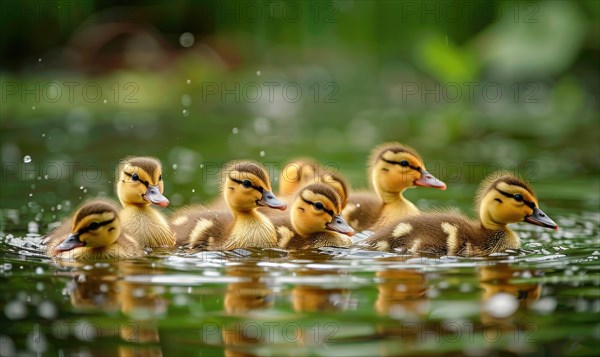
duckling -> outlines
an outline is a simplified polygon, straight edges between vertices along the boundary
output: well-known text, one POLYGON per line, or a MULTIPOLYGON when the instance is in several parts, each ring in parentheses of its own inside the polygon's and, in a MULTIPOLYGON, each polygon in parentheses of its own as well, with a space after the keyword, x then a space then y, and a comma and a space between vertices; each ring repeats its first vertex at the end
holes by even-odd
POLYGON ((512 223, 525 222, 549 228, 558 229, 558 225, 539 209, 538 202, 533 190, 525 181, 506 171, 499 171, 487 177, 480 185, 476 200, 479 213, 479 220, 470 219, 462 215, 453 213, 430 213, 407 217, 387 225, 367 240, 367 244, 371 244, 379 250, 398 250, 406 252, 469 256, 482 256, 508 249, 518 249, 520 245, 519 237, 507 225, 512 223))
POLYGON ((106 260, 118 260, 132 258, 142 255, 143 251, 137 243, 123 231, 117 206, 109 200, 95 199, 81 206, 74 215, 72 219, 65 220, 50 236, 50 243, 47 247, 47 255, 54 257, 83 261, 106 260), (68 236, 63 234, 66 230, 65 225, 70 227, 68 236))
POLYGON ((317 177, 318 169, 319 171, 318 165, 313 159, 296 159, 289 162, 283 167, 279 177, 279 190, 278 197, 283 200, 292 198, 299 189, 306 184, 314 182, 317 177))
POLYGON ((396 142, 391 142, 379 146, 373 149, 369 162, 369 173, 371 182, 376 194, 362 192, 351 194, 343 215, 352 227, 357 230, 372 229, 377 229, 400 217, 419 213, 419 209, 412 203, 403 197, 404 190, 415 186, 437 188, 445 190, 447 186, 428 172, 421 158, 414 149, 396 142))
POLYGON ((345 221, 341 215, 342 207, 342 201, 337 192, 331 187, 322 183, 314 183, 306 186, 299 192, 292 206, 290 213, 287 217, 276 217, 272 218, 278 234, 279 246, 283 248, 296 250, 301 249, 317 248, 329 246, 348 247, 352 245, 352 241, 346 236, 352 236, 354 231, 345 221))
POLYGON ((169 200, 162 194, 164 187, 161 164, 159 160, 151 157, 130 157, 121 161, 117 170, 117 195, 123 207, 120 213, 125 231, 136 238, 142 247, 174 247, 176 242, 165 217, 160 213, 151 207, 151 203, 166 208, 169 204, 169 200))
POLYGON ((323 173, 316 178, 315 182, 320 182, 328 185, 334 189, 340 197, 341 201, 341 206, 343 210, 346 206, 349 199, 349 194, 350 188, 348 183, 343 176, 337 173, 323 173))
POLYGON ((206 247, 212 250, 231 250, 239 248, 259 247, 277 247, 277 237, 274 226, 266 216, 256 210, 259 206, 267 206, 273 209, 285 210, 287 206, 272 193, 268 173, 259 163, 248 161, 230 163, 224 170, 225 181, 223 187, 223 195, 230 210, 210 210, 203 207, 191 207, 185 208, 174 214, 171 221, 171 225, 179 245, 186 245, 191 248, 198 247, 206 247))

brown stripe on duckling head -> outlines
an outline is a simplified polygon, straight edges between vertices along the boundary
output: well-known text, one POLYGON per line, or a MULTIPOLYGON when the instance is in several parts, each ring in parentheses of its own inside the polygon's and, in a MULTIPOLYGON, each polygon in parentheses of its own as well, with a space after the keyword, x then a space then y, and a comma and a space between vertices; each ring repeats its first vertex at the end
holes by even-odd
POLYGON ((306 191, 310 191, 315 194, 321 195, 325 197, 334 205, 335 209, 335 213, 338 214, 341 212, 341 207, 342 201, 338 193, 331 187, 326 184, 320 183, 313 183, 303 187, 299 195, 302 197, 302 193, 306 191))
POLYGON ((416 150, 406 145, 396 142, 389 142, 380 145, 374 148, 371 153, 370 160, 370 164, 373 165, 387 152, 391 152, 395 154, 398 153, 407 153, 415 157, 420 161, 422 161, 421 157, 416 151, 416 150))
POLYGON ((323 183, 328 184, 337 191, 338 185, 342 192, 337 192, 341 200, 341 204, 342 208, 346 206, 349 196, 349 186, 346 180, 340 175, 336 173, 326 173, 319 176, 318 180, 323 183))
POLYGON ((117 169, 116 176, 118 181, 120 177, 121 172, 128 164, 139 168, 146 172, 152 178, 156 179, 159 177, 154 177, 159 175, 162 170, 161 164, 159 160, 155 158, 151 157, 127 157, 121 161, 117 169))
POLYGON ((111 212, 117 215, 118 210, 116 205, 112 202, 108 200, 100 199, 95 199, 82 205, 78 210, 75 215, 73 222, 74 225, 81 220, 86 217, 95 214, 100 214, 104 213, 111 212))
POLYGON ((225 166, 223 178, 226 178, 229 173, 236 171, 242 173, 248 173, 253 175, 260 179, 266 185, 267 185, 266 189, 271 190, 269 176, 267 172, 262 165, 256 162, 248 161, 242 161, 229 163, 225 166))
POLYGON ((485 195, 490 191, 494 189, 498 189, 499 184, 504 184, 510 186, 515 186, 521 188, 530 194, 535 199, 535 194, 533 188, 523 179, 522 179, 515 174, 511 172, 504 170, 499 170, 487 176, 480 184, 478 191, 476 195, 476 199, 475 206, 478 211, 479 205, 485 195))
MULTIPOLYGON (((396 142, 389 142, 380 145, 374 148, 371 152, 368 163, 368 169, 370 173, 379 160, 385 159, 382 157, 388 152, 393 154, 404 153, 414 156, 418 161, 422 163, 423 161, 419 154, 412 148, 406 145, 396 142)), ((370 175, 369 178, 370 181, 370 175)))

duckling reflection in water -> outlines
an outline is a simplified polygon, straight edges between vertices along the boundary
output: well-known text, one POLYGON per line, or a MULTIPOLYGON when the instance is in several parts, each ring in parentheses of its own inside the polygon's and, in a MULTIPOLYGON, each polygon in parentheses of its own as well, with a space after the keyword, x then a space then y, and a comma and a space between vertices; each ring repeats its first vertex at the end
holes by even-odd
POLYGON ((272 193, 268 173, 259 163, 245 161, 230 163, 224 171, 225 180, 222 190, 230 211, 212 211, 200 206, 188 207, 175 212, 171 221, 171 225, 176 235, 178 244, 193 248, 198 247, 213 250, 231 250, 239 248, 268 248, 277 246, 277 235, 274 227, 270 220, 256 209, 261 206, 267 206, 273 209, 285 210, 287 206, 272 193))
POLYGON ((358 231, 369 229, 376 230, 399 218, 420 213, 419 209, 402 195, 405 190, 414 187, 427 187, 445 190, 447 185, 429 173, 426 169, 422 159, 414 149, 396 142, 391 142, 379 146, 373 149, 369 161, 369 179, 375 193, 367 192, 355 192, 350 194, 348 204, 344 210, 344 216, 349 224, 358 231))
POLYGON ((379 250, 395 250, 403 252, 469 256, 481 256, 510 249, 517 249, 521 246, 519 236, 509 228, 507 224, 523 222, 558 230, 557 224, 538 208, 538 201, 532 189, 526 182, 512 174, 504 171, 500 171, 488 176, 481 184, 476 198, 479 214, 479 220, 473 220, 459 214, 449 213, 426 213, 397 220, 376 232, 367 242, 379 250))
POLYGON ((138 265, 121 262, 115 262, 105 268, 96 268, 77 273, 69 285, 70 301, 76 309, 92 312, 99 310, 105 313, 113 314, 119 311, 127 316, 127 320, 119 319, 114 321, 94 324, 95 329, 102 337, 117 336, 126 343, 115 346, 116 350, 110 352, 111 355, 126 356, 162 356, 161 347, 153 344, 145 345, 140 344, 156 343, 160 341, 158 329, 156 322, 156 316, 163 315, 166 310, 166 301, 153 292, 153 288, 129 282, 119 278, 116 271, 126 276, 134 275, 138 270, 138 265))
POLYGON ((342 207, 342 200, 336 191, 328 185, 321 183, 315 183, 306 186, 299 192, 291 208, 289 215, 271 218, 276 228, 280 247, 288 249, 300 249, 317 248, 330 246, 341 247, 348 247, 352 245, 352 241, 347 237, 354 234, 354 230, 346 223, 341 215, 342 207))
POLYGON ((117 260, 133 258, 143 255, 143 251, 136 242, 122 230, 118 209, 114 203, 105 199, 95 199, 81 206, 72 218, 66 219, 56 230, 51 233, 47 239, 46 247, 48 255, 53 257, 83 261, 108 260, 117 260))

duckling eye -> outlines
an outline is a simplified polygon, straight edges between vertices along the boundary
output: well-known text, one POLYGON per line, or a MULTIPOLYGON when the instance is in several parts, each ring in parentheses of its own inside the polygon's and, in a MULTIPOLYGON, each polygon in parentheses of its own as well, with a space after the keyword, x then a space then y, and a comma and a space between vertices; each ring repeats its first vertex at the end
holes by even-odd
POLYGON ((315 209, 320 210, 321 210, 325 207, 324 206, 322 202, 318 202, 314 203, 314 205, 315 209))
POLYGON ((131 177, 132 181, 139 181, 139 179, 140 179, 138 174, 137 173, 133 173, 131 177))
POLYGON ((523 201, 523 197, 522 195, 517 193, 517 195, 516 193, 513 197, 516 201, 521 202, 523 201))
POLYGON ((406 160, 402 160, 401 162, 400 160, 400 165, 404 167, 405 167, 409 166, 409 162, 406 160))
POLYGON ((252 182, 250 180, 246 179, 247 180, 243 180, 242 185, 246 188, 250 188, 252 186, 252 182))
POLYGON ((162 181, 162 175, 159 175, 159 176, 158 180, 161 181, 162 181))
POLYGON ((93 231, 99 228, 100 227, 99 223, 95 222, 92 222, 88 227, 89 230, 93 231))

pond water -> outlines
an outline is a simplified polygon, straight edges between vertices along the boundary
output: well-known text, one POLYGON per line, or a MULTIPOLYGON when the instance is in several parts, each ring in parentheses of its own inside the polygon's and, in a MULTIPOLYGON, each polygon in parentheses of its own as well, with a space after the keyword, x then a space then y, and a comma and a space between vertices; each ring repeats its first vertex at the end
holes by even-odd
MULTIPOLYGON (((2 210, 2 262, 0 266, 2 315, 0 355, 97 355, 294 356, 369 356, 458 354, 472 356, 507 355, 598 355, 600 336, 600 247, 599 242, 600 214, 588 205, 572 208, 557 202, 542 207, 562 228, 557 232, 523 224, 513 226, 523 239, 522 249, 480 258, 406 256, 372 251, 359 247, 348 249, 325 249, 296 253, 275 249, 220 252, 177 251, 173 254, 163 251, 149 251, 146 257, 125 262, 87 264, 59 263, 46 258, 39 250, 40 234, 10 228, 14 219, 30 217, 26 210, 2 210)), ((419 204, 428 206, 445 203, 427 199, 419 204)), ((32 222, 28 231, 34 232, 39 228, 32 222)), ((368 232, 357 235, 356 240, 363 239, 368 232)))

